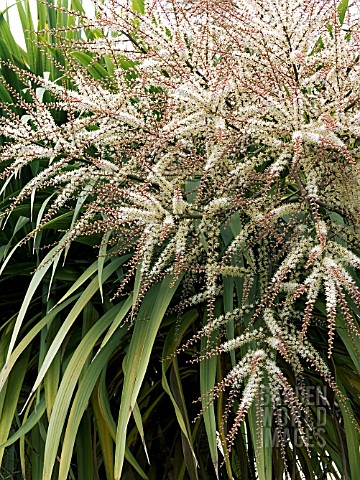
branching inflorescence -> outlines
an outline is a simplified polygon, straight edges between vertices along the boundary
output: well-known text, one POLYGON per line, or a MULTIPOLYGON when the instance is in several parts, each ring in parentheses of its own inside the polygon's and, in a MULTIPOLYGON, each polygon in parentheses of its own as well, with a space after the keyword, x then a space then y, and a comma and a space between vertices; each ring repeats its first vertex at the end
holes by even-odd
POLYGON ((282 358, 300 376, 306 364, 317 371, 336 390, 336 386, 320 352, 315 351, 307 337, 318 298, 324 298, 328 328, 328 356, 332 351, 337 315, 343 315, 352 334, 359 336, 358 324, 347 304, 349 300, 360 306, 360 293, 352 274, 360 265, 359 240, 360 52, 359 18, 349 9, 343 11, 333 0, 232 0, 148 1, 145 14, 140 14, 114 0, 99 2, 96 18, 88 24, 103 31, 105 37, 89 42, 62 45, 70 63, 66 75, 73 84, 72 90, 22 71, 22 79, 33 87, 44 87, 56 100, 51 104, 41 103, 33 90, 33 103, 21 105, 28 113, 20 118, 11 112, 0 120, 0 133, 10 141, 1 150, 1 159, 8 162, 1 178, 18 175, 23 167, 37 159, 49 159, 46 167, 15 197, 6 214, 35 191, 55 186, 58 193, 38 229, 81 195, 85 198, 82 213, 69 232, 69 243, 78 236, 96 233, 122 250, 134 249, 132 275, 136 266, 142 270, 139 300, 151 284, 169 274, 193 281, 194 293, 183 299, 183 305, 208 304, 208 323, 198 335, 222 334, 229 320, 234 321, 239 335, 209 347, 210 355, 237 350, 240 360, 210 395, 212 401, 224 390, 230 387, 230 402, 236 398, 240 402, 227 438, 231 444, 240 424, 266 377, 275 406, 283 395, 295 411, 301 407, 277 361, 282 358), (97 81, 71 58, 73 50, 95 53, 97 59, 109 56, 115 66, 114 74, 97 81), (212 313, 216 298, 221 294, 224 277, 238 278, 239 293, 233 310, 216 319, 212 313), (67 121, 59 126, 52 117, 54 108, 67 113, 67 121))

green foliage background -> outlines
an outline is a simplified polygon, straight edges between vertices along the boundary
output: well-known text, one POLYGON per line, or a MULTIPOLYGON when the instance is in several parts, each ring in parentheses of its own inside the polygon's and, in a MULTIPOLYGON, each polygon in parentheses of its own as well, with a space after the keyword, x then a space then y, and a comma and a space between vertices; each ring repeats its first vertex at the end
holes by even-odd
MULTIPOLYGON (((200 407, 192 401, 209 391, 222 378, 234 359, 230 357, 209 358, 200 363, 187 363, 193 352, 190 348, 175 357, 171 354, 204 323, 206 306, 188 309, 180 318, 167 313, 168 307, 177 303, 182 288, 181 279, 170 289, 171 277, 153 286, 145 296, 132 328, 124 320, 136 300, 140 277, 139 272, 120 302, 111 300, 115 285, 123 278, 129 256, 118 258, 104 249, 97 255, 98 237, 78 238, 67 253, 65 264, 56 257, 37 270, 45 255, 52 256, 41 246, 57 244, 63 236, 59 231, 67 228, 81 205, 75 206, 71 215, 62 211, 30 242, 22 244, 21 240, 37 226, 53 192, 49 188, 16 209, 0 230, 0 256, 2 260, 0 283, 0 367, 5 365, 7 349, 22 317, 20 340, 0 374, 0 478, 64 479, 200 479, 227 478, 273 480, 284 478, 284 461, 277 447, 270 444, 275 431, 270 419, 259 431, 256 422, 256 409, 260 407, 265 418, 271 418, 271 406, 258 404, 253 406, 229 455, 222 457, 217 446, 216 431, 225 439, 222 422, 224 403, 222 396, 193 424, 200 407)), ((341 408, 329 387, 324 389, 328 404, 321 443, 314 445, 310 456, 304 447, 287 447, 286 454, 292 479, 360 479, 359 432, 350 417, 350 412, 358 423, 360 408, 360 346, 358 338, 349 335, 339 316, 333 356, 329 364, 339 386, 348 399, 348 412, 341 408)), ((26 51, 16 44, 9 27, 6 10, 0 16, 0 57, 4 62, 1 67, 0 100, 7 104, 18 103, 19 98, 31 99, 18 73, 9 63, 40 76, 48 72, 52 81, 60 77, 67 60, 58 48, 59 38, 46 31, 36 35, 34 31, 76 26, 80 19, 64 12, 38 2, 38 23, 33 25, 28 0, 16 2, 26 39, 26 51)), ((44 166, 38 162, 32 164, 20 177, 2 185, 0 207, 4 211, 10 200, 44 166)), ((224 291, 216 306, 217 312, 231 311, 234 295, 242 296, 241 285, 233 278, 224 281, 224 291)), ((316 307, 317 328, 310 341, 325 354, 327 347, 324 304, 318 301, 316 307)), ((92 62, 91 55, 80 54, 75 58, 96 77, 111 75, 113 67, 110 61, 92 62)), ((59 34, 70 39, 93 38, 102 32, 73 28, 59 34)), ((81 0, 60 0, 57 5, 83 13, 81 0)), ((311 372, 307 377, 308 385, 323 388, 322 381, 311 372)), ((224 235, 224 245, 230 241, 237 227, 236 223, 224 235)), ((142 1, 133 0, 133 8, 143 11, 142 1)), ((340 14, 347 9, 347 1, 340 4, 340 14)), ((52 101, 47 92, 42 101, 52 101)), ((353 304, 354 315, 359 316, 358 308, 353 304)), ((290 383, 296 384, 296 379, 289 374, 290 383)), ((55 121, 64 121, 60 113, 55 121)))

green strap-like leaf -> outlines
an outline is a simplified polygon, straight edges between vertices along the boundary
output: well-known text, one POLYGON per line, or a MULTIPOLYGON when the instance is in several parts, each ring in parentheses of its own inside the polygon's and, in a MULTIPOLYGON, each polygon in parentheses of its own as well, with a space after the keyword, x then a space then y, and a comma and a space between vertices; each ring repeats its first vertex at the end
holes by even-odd
POLYGON ((53 262, 54 258, 61 254, 61 247, 67 242, 68 235, 65 235, 57 246, 52 249, 45 257, 41 263, 33 276, 25 296, 22 304, 13 330, 12 335, 9 346, 6 362, 8 362, 11 354, 15 345, 22 323, 28 310, 28 308, 35 292, 43 279, 48 270, 51 266, 53 262))
POLYGON ((349 5, 349 0, 343 0, 339 3, 338 8, 339 20, 341 25, 343 25, 345 19, 346 13, 348 9, 349 5))
POLYGON ((123 466, 126 442, 126 434, 128 423, 139 393, 148 365, 153 345, 163 317, 181 279, 178 279, 175 285, 171 287, 172 277, 168 276, 159 284, 154 285, 145 296, 142 302, 141 307, 136 320, 128 352, 125 359, 126 364, 117 430, 116 439, 115 466, 114 476, 116 480, 120 480, 123 466))
MULTIPOLYGON (((18 404, 21 388, 27 369, 30 353, 30 349, 27 349, 21 357, 14 368, 9 378, 6 393, 5 400, 0 420, 0 445, 4 444, 8 437, 13 420, 14 415, 18 404)), ((4 452, 4 447, 0 447, 0 465, 1 465, 4 452)))
MULTIPOLYGON (((202 402, 202 406, 204 409, 210 399, 206 394, 213 389, 216 383, 217 360, 217 356, 211 356, 213 357, 207 358, 200 362, 200 392, 203 397, 202 402)), ((211 457, 215 472, 216 478, 219 478, 218 470, 219 466, 218 461, 217 434, 216 422, 214 405, 212 402, 204 411, 203 416, 211 457)), ((201 350, 202 354, 205 354, 207 350, 207 344, 209 340, 207 337, 202 337, 201 342, 201 350)), ((215 316, 219 316, 219 305, 216 303, 215 310, 215 316)), ((212 333, 210 341, 216 338, 217 333, 216 331, 212 333)), ((206 314, 204 322, 206 323, 206 314)))
POLYGON ((109 76, 108 72, 97 62, 94 62, 91 56, 86 54, 82 52, 75 52, 72 54, 81 65, 87 68, 89 72, 94 78, 94 79, 98 80, 109 76))
MULTIPOLYGON (((73 448, 78 429, 79 424, 87 406, 90 396, 101 373, 119 342, 120 338, 126 333, 128 327, 124 326, 116 332, 116 333, 90 365, 84 375, 74 399, 71 409, 65 434, 60 461, 60 466, 58 480, 65 480, 69 477, 67 475, 70 465, 73 448)), ((147 480, 147 476, 138 465, 135 459, 132 458, 127 451, 127 458, 130 458, 137 467, 137 471, 144 480, 147 480)))
POLYGON ((145 12, 145 4, 144 0, 132 0, 132 8, 139 13, 144 14, 145 12))
POLYGON ((91 398, 91 403, 94 416, 96 424, 97 434, 98 432, 100 446, 104 463, 106 475, 107 480, 112 480, 113 475, 114 463, 114 456, 113 439, 110 430, 103 417, 99 401, 99 391, 102 387, 106 389, 106 385, 98 380, 95 388, 92 393, 91 398))
MULTIPOLYGON (((123 303, 114 307, 101 317, 89 331, 82 340, 72 356, 60 385, 55 401, 50 419, 47 435, 45 449, 43 480, 50 480, 52 477, 52 473, 62 432, 66 419, 72 396, 81 373, 91 351, 99 338, 114 320, 118 314, 123 317, 129 310, 131 306, 131 300, 128 300, 123 303)), ((109 350, 105 347, 96 357, 94 363, 98 357, 103 358, 109 350), (105 350, 105 354, 101 353, 105 350)), ((84 376, 81 383, 84 385, 84 376)), ((109 272, 104 272, 104 276, 109 272)), ((112 342, 109 348, 111 349, 112 342)))
MULTIPOLYGON (((105 381, 106 379, 106 373, 107 372, 103 371, 100 379, 98 394, 98 398, 99 406, 101 412, 102 418, 102 423, 104 423, 111 437, 115 442, 116 438, 116 424, 111 412, 107 389, 105 381)), ((148 478, 138 463, 135 458, 131 453, 128 447, 126 445, 125 454, 125 458, 129 463, 135 470, 144 480, 148 480, 148 478)), ((110 478, 113 479, 113 468, 111 472, 110 478)))
MULTIPOLYGON (((98 281, 95 277, 84 291, 62 324, 45 357, 29 397, 35 392, 41 383, 51 363, 61 346, 64 339, 69 332, 71 327, 86 305, 98 289, 98 281)), ((122 263, 121 258, 114 261, 104 269, 103 278, 105 282, 122 263)))
POLYGON ((39 403, 36 405, 34 410, 22 425, 7 441, 7 442, 0 446, 0 448, 5 448, 15 443, 18 439, 26 434, 37 424, 44 413, 46 409, 45 397, 42 397, 39 403))
MULTIPOLYGON (((35 325, 26 335, 17 346, 12 353, 9 358, 7 363, 5 364, 0 372, 0 391, 1 391, 6 381, 14 366, 22 354, 28 346, 32 343, 35 338, 44 327, 52 321, 59 312, 65 308, 75 300, 77 299, 79 295, 75 295, 71 297, 65 302, 58 306, 52 310, 44 317, 38 322, 35 325)), ((38 314, 35 318, 39 316, 38 314)))
POLYGON ((187 442, 194 459, 195 463, 197 462, 191 439, 191 433, 189 421, 186 415, 186 408, 181 410, 174 396, 169 384, 166 373, 173 360, 169 357, 175 353, 181 342, 185 333, 189 327, 198 317, 198 313, 196 309, 192 309, 184 314, 179 324, 174 325, 169 332, 166 338, 163 351, 163 356, 164 360, 162 364, 162 385, 164 390, 168 394, 173 405, 176 417, 180 428, 187 442))

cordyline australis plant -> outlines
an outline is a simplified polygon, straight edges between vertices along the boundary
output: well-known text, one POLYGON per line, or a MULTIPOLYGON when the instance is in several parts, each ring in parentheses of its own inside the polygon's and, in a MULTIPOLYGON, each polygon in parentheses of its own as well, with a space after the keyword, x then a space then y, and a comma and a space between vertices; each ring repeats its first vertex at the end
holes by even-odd
MULTIPOLYGON (((350 414, 347 400, 335 380, 326 357, 331 357, 339 317, 352 338, 360 338, 358 319, 352 306, 360 306, 360 295, 355 270, 360 267, 359 248, 360 179, 359 172, 359 62, 360 40, 358 1, 347 9, 347 2, 308 0, 160 1, 148 2, 140 13, 114 0, 97 3, 97 16, 86 25, 104 32, 104 36, 89 42, 69 42, 64 36, 62 49, 69 62, 64 75, 72 84, 72 88, 14 69, 32 93, 32 103, 18 102, 27 115, 17 116, 9 107, 1 122, 0 132, 9 141, 1 150, 4 180, 20 174, 22 169, 33 161, 47 159, 49 164, 17 194, 4 214, 6 218, 20 203, 42 189, 55 188, 56 194, 47 205, 40 223, 28 237, 36 236, 59 212, 77 205, 73 221, 61 240, 44 259, 38 270, 49 268, 77 237, 101 234, 100 259, 111 246, 113 256, 132 252, 125 275, 113 295, 122 296, 136 273, 132 318, 136 317, 146 293, 155 284, 168 277, 169 289, 181 285, 181 299, 171 307, 178 315, 192 305, 206 305, 207 321, 178 351, 193 347, 199 338, 208 338, 199 360, 231 352, 232 368, 202 400, 204 412, 225 391, 227 396, 222 425, 224 446, 231 447, 252 404, 257 403, 257 422, 260 433, 262 420, 260 395, 264 384, 269 391, 282 454, 286 459, 282 420, 279 409, 285 401, 306 446, 305 427, 311 426, 311 410, 289 380, 287 372, 292 371, 298 386, 304 385, 302 374, 311 369, 329 385, 343 409, 350 414), (93 62, 105 57, 112 59, 112 74, 98 81, 73 61, 72 51, 96 54, 93 62), (311 340, 314 311, 324 301, 326 313, 327 349, 317 350, 311 340), (217 299, 223 296, 230 278, 235 286, 222 312, 217 312, 217 299), (56 99, 53 103, 41 103, 34 88, 42 87, 56 99), (66 121, 60 125, 53 120, 54 110, 66 111, 66 121)), ((25 315, 20 312, 13 331, 7 357, 9 363, 25 315)), ((115 470, 120 479, 122 459, 115 470)))

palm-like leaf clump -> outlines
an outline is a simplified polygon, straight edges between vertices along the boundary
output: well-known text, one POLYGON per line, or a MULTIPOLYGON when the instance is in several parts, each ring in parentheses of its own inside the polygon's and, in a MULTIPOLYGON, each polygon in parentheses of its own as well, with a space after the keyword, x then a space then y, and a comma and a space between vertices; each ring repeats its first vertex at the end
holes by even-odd
MULTIPOLYGON (((312 369, 330 385, 344 409, 349 411, 344 395, 336 383, 322 351, 317 350, 311 340, 314 313, 324 301, 327 335, 327 355, 331 356, 339 317, 354 338, 360 338, 358 320, 352 306, 360 306, 360 295, 355 270, 360 267, 359 246, 359 126, 360 32, 356 1, 348 10, 343 2, 310 0, 156 1, 146 3, 145 13, 139 13, 112 0, 97 4, 97 16, 87 25, 105 34, 88 42, 63 41, 61 49, 70 64, 64 73, 72 87, 18 70, 20 77, 32 85, 32 103, 21 105, 27 114, 19 117, 10 110, 1 120, 0 131, 9 141, 1 151, 1 160, 8 162, 1 178, 16 176, 32 161, 48 159, 47 166, 16 195, 4 215, 41 189, 55 188, 57 192, 32 237, 42 230, 59 213, 81 199, 81 209, 60 243, 42 264, 43 268, 79 237, 100 235, 102 256, 111 246, 113 255, 132 253, 126 273, 113 295, 123 295, 136 272, 136 285, 132 317, 136 315, 149 288, 170 276, 172 287, 181 281, 181 297, 174 308, 178 316, 190 306, 207 304, 207 324, 179 349, 185 350, 202 337, 209 338, 200 359, 232 351, 233 367, 213 390, 202 398, 204 410, 225 391, 229 391, 223 426, 228 444, 232 445, 244 418, 266 384, 275 409, 285 400, 301 434, 311 419, 306 401, 300 401, 286 373, 291 370, 301 385, 303 372, 312 369), (73 60, 73 52, 92 53, 94 64, 104 58, 113 63, 112 74, 98 80, 73 60), (216 306, 230 280, 235 286, 221 316, 216 306), (36 86, 44 88, 55 100, 51 103, 40 102, 35 93, 36 86), (54 121, 54 110, 66 112, 66 120, 60 124, 54 121), (227 417, 233 417, 226 429, 227 417)), ((280 416, 275 416, 279 433, 282 425, 280 416)), ((16 344, 16 328, 10 348, 16 344)))

